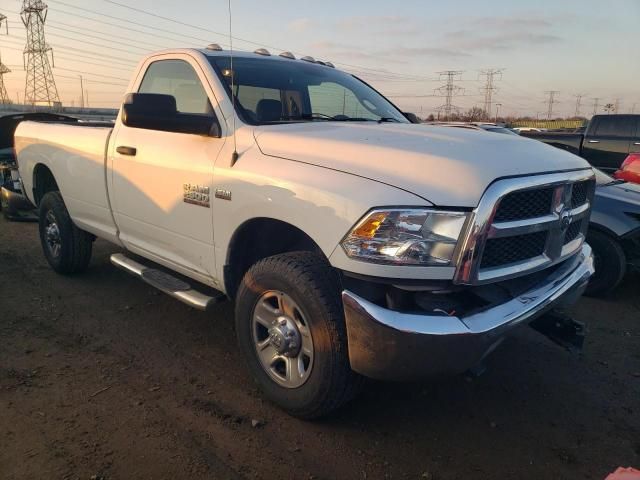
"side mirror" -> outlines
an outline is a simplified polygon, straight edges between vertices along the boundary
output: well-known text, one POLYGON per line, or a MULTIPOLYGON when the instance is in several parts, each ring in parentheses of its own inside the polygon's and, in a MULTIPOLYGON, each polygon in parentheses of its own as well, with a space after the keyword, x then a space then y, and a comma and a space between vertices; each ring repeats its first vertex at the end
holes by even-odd
POLYGON ((403 114, 411 123, 418 124, 423 122, 413 113, 407 112, 403 112, 403 114))
POLYGON ((215 116, 181 113, 177 111, 176 99, 172 95, 131 93, 126 96, 123 103, 122 116, 122 123, 128 127, 153 130, 217 137, 221 137, 221 128, 215 116))

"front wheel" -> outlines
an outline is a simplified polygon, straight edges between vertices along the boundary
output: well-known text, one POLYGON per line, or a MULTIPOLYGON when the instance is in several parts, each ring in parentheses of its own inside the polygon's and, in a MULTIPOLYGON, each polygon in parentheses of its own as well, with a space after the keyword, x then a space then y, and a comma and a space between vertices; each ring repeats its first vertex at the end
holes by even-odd
POLYGON ((244 276, 236 301, 236 328, 239 344, 255 380, 268 398, 289 413, 300 418, 312 419, 325 415, 338 408, 356 395, 363 380, 349 366, 344 316, 340 298, 339 277, 322 256, 309 252, 294 252, 273 256, 258 262, 244 276))
POLYGON ((58 273, 67 274, 77 273, 86 270, 91 259, 93 238, 90 234, 78 228, 73 222, 67 210, 61 195, 56 190, 45 194, 40 202, 39 209, 39 233, 44 255, 51 267, 58 273))
POLYGON ((593 249, 595 273, 592 277, 587 287, 585 294, 589 296, 600 296, 608 294, 618 286, 624 277, 626 270, 626 265, 627 261, 625 253, 619 242, 611 236, 596 230, 589 230, 587 237, 587 242, 593 249))

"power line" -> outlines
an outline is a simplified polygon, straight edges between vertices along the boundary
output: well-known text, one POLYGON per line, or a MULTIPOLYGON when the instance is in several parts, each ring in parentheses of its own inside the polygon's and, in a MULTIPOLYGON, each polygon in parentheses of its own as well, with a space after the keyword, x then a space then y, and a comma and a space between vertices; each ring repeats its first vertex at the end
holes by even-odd
MULTIPOLYGON (((191 41, 196 40, 200 44, 210 42, 210 39, 205 39, 197 37, 193 37, 183 34, 178 34, 171 31, 157 28, 134 22, 130 23, 134 25, 155 31, 150 32, 136 29, 130 27, 126 27, 127 32, 137 33, 155 38, 161 38, 173 42, 185 40, 178 38, 173 38, 157 34, 158 31, 171 34, 175 37, 189 38, 191 41)), ((57 7, 56 12, 65 14, 73 17, 98 23, 102 26, 108 26, 123 30, 122 22, 130 22, 129 20, 122 19, 86 9, 80 9, 96 15, 117 19, 120 23, 107 22, 104 18, 100 19, 94 18, 74 12, 69 12, 57 7)), ((89 30, 93 32, 98 32, 98 30, 84 28, 73 25, 73 28, 84 30, 89 30)), ((68 26, 71 26, 59 21, 53 23, 68 26)), ((110 33, 100 32, 110 37, 110 33)), ((139 39, 128 39, 136 42, 139 39)), ((127 38, 120 35, 118 38, 127 38)), ((81 8, 74 6, 74 8, 81 8)), ((226 45, 222 43, 220 45, 226 45)))
MULTIPOLYGON (((217 42, 221 45, 227 47, 230 45, 224 41, 229 38, 229 33, 219 32, 200 26, 187 23, 167 17, 145 10, 109 0, 103 1, 131 10, 183 26, 220 36, 225 40, 217 42)), ((134 25, 175 35, 173 31, 164 29, 157 27, 152 27, 127 19, 70 4, 61 0, 49 0, 55 3, 68 7, 134 25)), ((417 80, 432 80, 428 78, 413 75, 399 74, 393 72, 336 61, 335 64, 370 72, 375 72, 391 76, 395 78, 411 78, 417 80)), ((255 46, 264 47, 275 50, 287 50, 287 49, 239 37, 233 36, 233 40, 250 44, 255 46)), ((179 34, 181 37, 193 39, 205 43, 210 43, 211 39, 205 39, 184 34, 179 34)), ((298 51, 293 53, 301 55, 298 51)))
MULTIPOLYGON (((81 7, 59 0, 48 0, 56 5, 56 13, 63 13, 74 17, 85 19, 103 26, 111 26, 119 29, 117 34, 107 33, 96 25, 96 28, 86 28, 57 21, 47 21, 48 34, 60 38, 102 47, 107 43, 106 49, 131 55, 131 47, 143 51, 149 51, 143 46, 166 48, 150 41, 143 42, 120 34, 120 32, 134 32, 154 38, 175 42, 178 36, 182 41, 187 38, 202 44, 211 42, 211 38, 202 38, 192 35, 178 33, 172 30, 149 26, 120 17, 81 7), (101 44, 91 43, 75 38, 80 35, 99 40, 101 44), (72 9, 82 11, 73 13, 57 8, 58 4, 67 6, 72 9), (57 31, 73 34, 73 38, 59 34, 57 31), (126 51, 111 45, 121 45, 127 47, 126 51), (56 29, 55 33, 50 33, 49 28, 56 29), (80 12, 87 12, 93 16, 84 15, 80 12), (128 25, 142 27, 137 29, 128 25), (113 23, 107 20, 114 19, 113 23)), ((373 68, 337 62, 333 62, 357 70, 357 74, 366 76, 380 82, 414 82, 435 81, 436 79, 425 76, 397 73, 378 68, 373 68)), ((89 51, 56 45, 56 57, 71 61, 71 57, 62 57, 57 54, 60 50, 68 52, 73 58, 77 57, 89 59, 95 63, 83 62, 89 65, 103 66, 107 67, 112 66, 117 62, 133 66, 138 63, 123 56, 109 56, 101 53, 96 57, 96 50, 89 51), (102 65, 97 62, 104 61, 109 62, 108 58, 114 59, 112 63, 102 65)), ((102 0, 108 3, 187 27, 227 38, 227 34, 214 31, 204 27, 183 22, 111 0, 102 0)), ((440 95, 403 95, 404 98, 446 97, 441 90, 444 86, 439 89, 440 95)), ((278 48, 243 38, 233 37, 241 42, 267 47, 273 49, 278 48)), ((493 103, 496 89, 492 87, 490 91, 492 95, 489 103, 493 103)), ((531 108, 515 102, 509 102, 526 110, 531 108)), ((472 95, 460 95, 460 91, 450 95, 459 97, 472 95)), ((452 111, 458 108, 451 103, 450 115, 452 111)), ((126 81, 117 77, 111 77, 117 80, 126 81)), ((110 82, 114 85, 120 85, 114 82, 110 82)), ((529 97, 531 92, 525 92, 529 97)), ((521 88, 513 86, 523 92, 521 88)), ((463 81, 458 78, 456 82, 463 81)))
MULTIPOLYGON (((385 94, 385 97, 394 98, 442 98, 442 95, 438 94, 397 94, 392 93, 388 94, 385 94)), ((477 94, 460 94, 455 96, 456 98, 465 97, 478 97, 483 95, 477 94)))
MULTIPOLYGON (((135 45, 131 43, 127 43, 93 34, 96 32, 90 33, 84 32, 56 26, 59 22, 56 23, 48 25, 48 29, 58 30, 76 35, 81 35, 82 37, 86 37, 108 42, 112 44, 122 45, 131 48, 140 49, 148 52, 148 48, 135 45)), ((147 43, 145 42, 135 41, 136 44, 146 44, 155 49, 162 48, 166 48, 166 47, 147 43)), ((49 35, 51 36, 61 36, 55 32, 49 35)), ((85 44, 84 40, 73 39, 76 41, 81 41, 85 44)), ((84 30, 91 31, 88 29, 81 29, 84 30)), ((69 37, 60 37, 64 39, 69 37)), ((118 38, 123 38, 119 36, 118 38)))
POLYGON ((553 105, 556 103, 560 103, 555 98, 555 96, 561 92, 557 91, 551 90, 544 93, 548 95, 548 99, 546 102, 548 106, 547 109, 547 119, 551 121, 553 114, 553 105))
MULTIPOLYGON (((95 75, 91 73, 84 71, 74 69, 70 69, 61 67, 56 67, 55 66, 56 70, 62 70, 74 73, 80 74, 91 75, 95 75)), ((120 80, 128 84, 129 80, 129 79, 107 75, 99 74, 94 74, 101 77, 102 78, 118 80, 120 80)))
MULTIPOLYGON (((129 65, 134 66, 138 63, 134 60, 129 61, 120 57, 112 56, 105 54, 101 54, 98 56, 92 51, 85 50, 72 47, 58 45, 56 48, 57 51, 67 51, 75 56, 73 57, 96 59, 105 60, 109 60, 110 66, 116 64, 129 65)), ((21 43, 12 42, 13 45, 21 45, 21 43)), ((10 34, 9 37, 13 38, 17 38, 10 34)))

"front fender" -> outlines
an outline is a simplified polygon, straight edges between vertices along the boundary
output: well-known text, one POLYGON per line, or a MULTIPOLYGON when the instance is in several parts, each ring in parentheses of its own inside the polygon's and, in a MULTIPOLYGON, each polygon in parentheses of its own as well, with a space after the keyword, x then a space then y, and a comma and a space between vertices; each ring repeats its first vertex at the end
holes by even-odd
MULTIPOLYGON (((212 203, 215 224, 214 235, 218 273, 218 278, 223 278, 222 267, 227 256, 227 249, 236 230, 247 221, 256 218, 270 218, 290 224, 307 234, 333 263, 332 255, 341 240, 361 217, 372 208, 382 206, 432 206, 428 202, 415 195, 395 187, 347 173, 313 165, 262 155, 257 148, 244 153, 235 167, 216 167, 216 189, 231 192, 231 200, 216 197, 212 203)), ((370 267, 376 267, 363 262, 349 261, 339 261, 333 266, 366 274, 373 274, 370 267)))

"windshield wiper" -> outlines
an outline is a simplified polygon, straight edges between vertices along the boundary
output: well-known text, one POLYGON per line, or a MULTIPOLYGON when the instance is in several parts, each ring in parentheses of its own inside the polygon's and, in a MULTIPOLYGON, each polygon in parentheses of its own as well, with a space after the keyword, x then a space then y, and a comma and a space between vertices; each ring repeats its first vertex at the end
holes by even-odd
POLYGON ((373 121, 372 119, 356 117, 348 117, 341 114, 334 116, 316 112, 311 113, 306 113, 302 114, 297 117, 290 117, 293 118, 300 118, 306 120, 314 120, 337 121, 373 121))
POLYGON ((399 120, 395 118, 391 117, 383 117, 377 120, 369 118, 361 117, 349 117, 341 114, 333 116, 316 112, 311 113, 307 113, 301 114, 298 118, 306 120, 322 120, 329 121, 350 122, 354 122, 369 121, 367 122, 377 121, 378 123, 389 122, 399 122, 399 120))
POLYGON ((397 119, 392 117, 382 117, 376 122, 380 123, 393 122, 399 123, 401 122, 397 119))
POLYGON ((316 120, 316 119, 329 121, 333 119, 334 118, 329 115, 324 114, 320 113, 315 112, 311 113, 306 113, 299 115, 299 118, 306 120, 316 120))
POLYGON ((621 184, 628 183, 624 180, 620 179, 614 179, 609 182, 602 185, 603 186, 609 186, 621 184))

